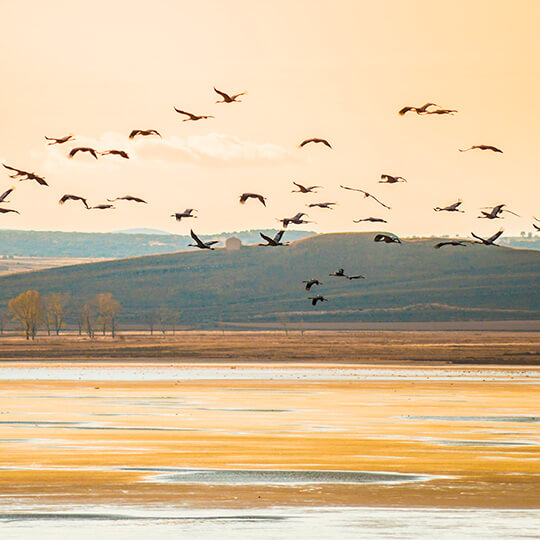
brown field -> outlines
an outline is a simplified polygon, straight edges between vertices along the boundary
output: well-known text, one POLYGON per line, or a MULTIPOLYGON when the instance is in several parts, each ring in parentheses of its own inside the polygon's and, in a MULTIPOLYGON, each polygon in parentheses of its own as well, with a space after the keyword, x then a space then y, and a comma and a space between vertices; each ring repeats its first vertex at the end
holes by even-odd
POLYGON ((417 364, 485 364, 540 365, 540 332, 485 332, 481 331, 459 332, 354 331, 338 332, 282 332, 189 332, 163 335, 131 334, 114 339, 99 337, 92 339, 75 336, 48 337, 40 336, 32 343, 20 337, 0 337, 0 360, 29 360, 110 361, 211 362, 228 363, 257 362, 280 362, 334 364, 417 364))
POLYGON ((5 370, 48 365, 50 373, 66 368, 100 368, 102 380, 4 380, 0 401, 0 498, 32 504, 177 504, 198 507, 242 508, 280 505, 531 508, 540 508, 539 368, 523 365, 525 360, 538 359, 539 341, 535 334, 375 333, 306 334, 302 337, 271 334, 185 334, 163 339, 134 336, 121 341, 66 339, 41 339, 29 345, 15 338, 2 342, 1 353, 5 370), (292 469, 400 472, 436 476, 428 480, 398 484, 230 485, 163 483, 148 471, 121 469, 140 468, 292 469), (298 369, 329 373, 342 365, 356 374, 341 380, 314 380, 298 374, 298 369), (172 366, 178 371, 167 381, 137 379, 137 369, 153 370, 172 366), (257 372, 280 369, 281 378, 235 378, 234 372, 257 367, 257 372), (106 380, 113 364, 103 360, 114 360, 134 376, 133 380, 106 380), (207 370, 208 376, 197 380, 182 377, 191 366, 207 370), (396 371, 396 380, 364 376, 378 369, 396 371), (225 368, 232 373, 225 379, 214 374, 225 368), (461 376, 449 379, 444 374, 457 371, 461 376), (417 368, 422 367, 422 375, 407 376, 417 368), (470 362, 467 366, 451 366, 452 362, 470 362), (52 361, 56 353, 64 362, 52 361), (511 366, 486 366, 508 362, 511 366), (48 362, 35 362, 39 355, 48 362))

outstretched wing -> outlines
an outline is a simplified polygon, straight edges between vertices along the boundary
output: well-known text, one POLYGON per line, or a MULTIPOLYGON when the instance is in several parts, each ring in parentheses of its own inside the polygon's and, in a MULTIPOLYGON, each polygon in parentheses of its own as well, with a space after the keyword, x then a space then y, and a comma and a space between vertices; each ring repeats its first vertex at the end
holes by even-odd
POLYGON ((194 115, 188 112, 180 110, 175 107, 174 108, 174 109, 177 113, 188 116, 188 117, 193 118, 194 116, 194 115))
POLYGON ((0 194, 0 202, 4 202, 7 197, 8 197, 10 193, 14 191, 14 188, 9 188, 9 189, 5 191, 1 196, 0 194))
POLYGON ((198 246, 203 246, 205 245, 200 239, 194 232, 191 228, 190 233, 190 234, 193 240, 196 242, 198 246))
POLYGON ((474 238, 478 240, 482 243, 483 243, 487 242, 482 238, 476 235, 472 232, 471 233, 471 234, 474 238))
POLYGON ((503 228, 496 233, 487 239, 488 244, 489 243, 492 243, 498 239, 503 233, 503 228))
MULTIPOLYGON (((227 94, 226 93, 219 90, 214 87, 213 86, 214 91, 226 100, 232 100, 232 98, 227 94)), ((237 96, 233 96, 236 97, 243 94, 238 94, 237 96)))
POLYGON ((16 172, 20 174, 25 172, 16 168, 11 167, 3 163, 3 166, 8 169, 16 172))
POLYGON ((283 230, 281 230, 277 232, 273 240, 277 243, 281 242, 281 240, 285 231, 283 230))
POLYGON ((262 239, 263 238, 268 244, 272 244, 273 242, 273 240, 268 236, 261 232, 259 233, 262 239))

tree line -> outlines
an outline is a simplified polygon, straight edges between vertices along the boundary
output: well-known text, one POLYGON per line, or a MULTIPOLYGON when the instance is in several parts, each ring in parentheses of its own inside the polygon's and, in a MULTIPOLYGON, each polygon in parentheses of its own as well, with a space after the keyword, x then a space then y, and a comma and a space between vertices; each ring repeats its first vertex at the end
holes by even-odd
MULTIPOLYGON (((3 334, 10 320, 22 328, 27 340, 34 339, 38 329, 44 329, 48 335, 59 335, 66 330, 68 322, 77 328, 80 336, 84 334, 91 338, 95 337, 96 333, 100 333, 104 336, 109 332, 111 337, 115 338, 118 327, 118 317, 121 310, 121 306, 111 293, 100 293, 89 301, 83 303, 75 301, 69 293, 53 293, 43 296, 36 290, 28 290, 9 300, 7 312, 0 312, 0 334, 3 334)), ((175 333, 180 319, 180 313, 162 306, 141 312, 138 319, 148 330, 152 336, 156 330, 165 335, 167 329, 175 333)))
MULTIPOLYGON (((78 327, 80 336, 84 331, 90 337, 94 337, 96 331, 100 331, 105 336, 108 329, 113 337, 115 337, 118 314, 121 308, 120 304, 111 293, 100 293, 92 300, 83 304, 80 309, 73 309, 73 303, 70 295, 66 293, 51 293, 42 297, 38 291, 29 289, 8 301, 8 315, 23 328, 25 336, 27 340, 35 338, 38 328, 44 327, 49 335, 54 332, 58 336, 65 326, 68 314, 74 315, 75 321, 78 327)), ((4 315, 1 329, 2 333, 7 319, 4 315)))

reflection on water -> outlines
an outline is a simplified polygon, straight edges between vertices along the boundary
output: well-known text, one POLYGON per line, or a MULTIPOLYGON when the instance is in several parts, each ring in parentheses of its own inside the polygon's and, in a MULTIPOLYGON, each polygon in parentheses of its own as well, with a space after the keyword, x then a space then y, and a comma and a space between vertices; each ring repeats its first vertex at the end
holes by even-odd
POLYGON ((0 513, 0 529, 3 540, 24 540, 31 538, 42 540, 75 539, 79 540, 114 539, 144 540, 159 538, 163 540, 183 538, 194 540, 214 538, 239 540, 300 538, 352 540, 365 539, 434 539, 443 540, 472 538, 479 539, 495 539, 537 538, 540 522, 539 512, 532 510, 378 508, 313 509, 303 508, 272 508, 256 511, 222 510, 204 511, 173 509, 156 509, 108 508, 75 508, 44 511, 40 509, 0 513))
POLYGON ((121 470, 146 471, 160 473, 149 477, 153 481, 172 483, 200 483, 216 485, 230 484, 241 485, 288 485, 311 484, 354 484, 377 483, 393 483, 411 481, 423 481, 431 479, 432 476, 401 473, 354 471, 302 470, 272 470, 250 469, 168 469, 173 474, 163 474, 163 469, 141 468, 124 468, 121 470))

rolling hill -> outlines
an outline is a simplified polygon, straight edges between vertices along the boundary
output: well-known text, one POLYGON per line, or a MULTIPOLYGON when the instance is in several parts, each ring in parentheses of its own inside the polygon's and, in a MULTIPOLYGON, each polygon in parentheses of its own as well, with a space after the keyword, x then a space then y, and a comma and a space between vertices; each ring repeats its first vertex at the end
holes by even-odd
POLYGON ((75 304, 81 304, 101 292, 112 292, 122 305, 122 322, 139 324, 149 311, 163 306, 179 313, 180 323, 210 328, 220 321, 275 321, 285 317, 291 320, 320 321, 382 321, 531 320, 540 319, 540 253, 536 251, 470 244, 466 247, 447 247, 439 250, 433 249, 436 239, 416 239, 390 245, 373 243, 374 233, 338 233, 318 235, 298 240, 287 247, 271 248, 244 246, 239 250, 192 251, 140 257, 58 268, 0 277, 0 306, 5 307, 10 298, 27 289, 36 289, 43 294, 54 291, 71 293, 75 304), (368 279, 352 281, 327 275, 340 267, 353 274, 360 273, 368 279), (303 289, 302 279, 321 278, 323 285, 309 294, 303 289), (330 300, 313 308, 306 297, 322 293, 330 300))

